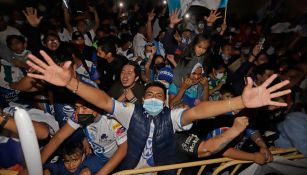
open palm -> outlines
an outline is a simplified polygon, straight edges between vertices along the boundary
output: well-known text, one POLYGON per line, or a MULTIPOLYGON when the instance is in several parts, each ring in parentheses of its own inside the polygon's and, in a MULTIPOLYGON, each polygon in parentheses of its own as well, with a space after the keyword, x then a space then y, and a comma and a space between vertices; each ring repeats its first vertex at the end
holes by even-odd
POLYGON ((30 67, 34 69, 36 71, 33 73, 28 73, 27 75, 33 78, 44 80, 52 84, 59 86, 65 86, 68 84, 72 77, 72 72, 70 67, 71 65, 71 61, 69 61, 65 62, 63 66, 61 67, 54 63, 54 62, 51 57, 44 52, 45 51, 40 51, 40 53, 44 58, 46 60, 47 64, 39 59, 35 56, 31 54, 27 57, 32 61, 27 61, 27 63, 30 67), (40 73, 35 73, 38 72, 40 73))
POLYGON ((242 100, 245 107, 251 108, 255 108, 267 105, 282 106, 287 106, 287 103, 284 103, 272 101, 273 98, 279 97, 290 93, 292 91, 290 89, 275 92, 290 83, 286 80, 275 85, 271 87, 267 88, 273 81, 277 76, 277 74, 275 74, 270 77, 261 85, 253 88, 253 82, 252 80, 249 76, 247 85, 244 89, 242 96, 242 100))
POLYGON ((38 17, 37 13, 37 9, 31 7, 27 7, 25 11, 23 11, 23 13, 25 16, 30 25, 34 27, 37 27, 40 23, 43 17, 42 16, 38 17))

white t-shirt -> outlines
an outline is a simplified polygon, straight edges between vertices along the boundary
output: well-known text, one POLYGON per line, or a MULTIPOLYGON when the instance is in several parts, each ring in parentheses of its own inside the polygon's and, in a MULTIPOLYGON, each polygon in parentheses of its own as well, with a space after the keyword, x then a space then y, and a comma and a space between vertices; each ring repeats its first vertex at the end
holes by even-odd
POLYGON ((145 58, 144 52, 145 46, 147 42, 146 43, 146 38, 144 37, 145 36, 139 33, 138 33, 134 36, 133 40, 133 44, 134 54, 135 57, 141 56, 139 57, 145 58))
POLYGON ((59 37, 62 42, 67 42, 71 41, 71 35, 67 29, 65 28, 64 27, 62 32, 58 32, 59 37))
MULTIPOLYGON (((59 129, 59 125, 58 123, 52 115, 41 110, 33 108, 29 108, 31 109, 25 109, 27 112, 32 121, 34 121, 47 124, 49 128, 49 131, 50 135, 55 135, 55 134, 59 129)), ((9 107, 5 107, 3 111, 11 115, 13 117, 16 110, 15 106, 11 106, 9 107)), ((20 106, 19 107, 20 109, 20 106)))
MULTIPOLYGON (((84 76, 89 79, 91 79, 90 75, 91 74, 88 74, 92 72, 89 72, 86 70, 83 64, 80 64, 76 69, 75 71, 79 74, 84 76)), ((91 66, 92 68, 93 64, 91 61, 85 60, 87 66, 89 70, 90 71, 91 71, 91 66)))
POLYGON ((0 31, 0 49, 1 47, 0 58, 1 58, 5 59, 9 61, 11 59, 12 55, 12 54, 11 50, 7 47, 6 43, 6 39, 8 35, 22 35, 19 31, 19 30, 13 27, 9 26, 7 26, 7 27, 4 31, 0 31))
MULTIPOLYGON (((122 123, 122 124, 125 128, 129 129, 130 120, 131 120, 133 112, 134 112, 135 105, 131 103, 122 102, 124 103, 122 103, 115 100, 113 100, 113 109, 112 113, 115 118, 122 123)), ((143 152, 139 162, 136 168, 140 168, 145 167, 154 166, 153 162, 152 141, 153 133, 155 126, 152 120, 150 127, 150 132, 143 152)), ((182 126, 182 114, 185 109, 181 108, 182 109, 177 109, 171 110, 171 117, 174 133, 177 131, 189 130, 192 126, 192 124, 190 124, 186 126, 182 126)))
MULTIPOLYGON (((126 129, 118 122, 115 119, 102 115, 98 117, 96 121, 88 126, 84 129, 85 133, 86 136, 94 152, 97 156, 104 156, 110 159, 118 148, 119 145, 123 143, 127 140, 127 136, 126 129)), ((68 124, 74 129, 78 129, 80 126, 73 117, 72 118, 68 120, 68 124)))
POLYGON ((17 101, 18 99, 18 97, 19 91, 15 90, 10 88, 10 83, 17 82, 23 78, 24 76, 22 72, 19 68, 12 66, 10 66, 10 63, 4 60, 0 60, 0 95, 8 102, 13 101, 17 101))
MULTIPOLYGON (((94 30, 92 29, 89 30, 89 31, 85 33, 83 34, 85 42, 85 45, 90 46, 92 46, 92 42, 94 39, 96 35, 94 30), (90 36, 86 33, 88 33, 89 32, 90 36), (90 40, 89 36, 90 37, 92 38, 90 40)), ((74 32, 78 30, 77 29, 76 27, 73 27, 73 30, 74 32)))

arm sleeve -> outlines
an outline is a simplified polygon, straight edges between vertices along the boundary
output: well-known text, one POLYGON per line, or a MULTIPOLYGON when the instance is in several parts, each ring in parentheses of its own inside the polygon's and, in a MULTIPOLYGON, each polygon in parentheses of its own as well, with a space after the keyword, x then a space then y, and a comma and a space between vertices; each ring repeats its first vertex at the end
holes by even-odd
POLYGON ((76 130, 77 129, 81 126, 80 125, 71 119, 68 119, 67 122, 72 128, 76 130))
POLYGON ((135 107, 135 105, 131 103, 123 102, 122 103, 117 101, 118 100, 113 99, 113 108, 111 114, 112 115, 126 128, 128 129, 131 118, 135 107))
POLYGON ((182 113, 186 110, 182 108, 178 109, 173 109, 171 112, 171 116, 174 132, 178 131, 182 131, 191 129, 192 125, 193 125, 192 123, 188 125, 184 126, 182 126, 182 113))
POLYGON ((176 144, 179 152, 183 153, 189 156, 196 157, 197 159, 198 155, 198 148, 201 142, 201 141, 197 136, 193 134, 181 133, 176 133, 175 136, 176 140, 176 144))

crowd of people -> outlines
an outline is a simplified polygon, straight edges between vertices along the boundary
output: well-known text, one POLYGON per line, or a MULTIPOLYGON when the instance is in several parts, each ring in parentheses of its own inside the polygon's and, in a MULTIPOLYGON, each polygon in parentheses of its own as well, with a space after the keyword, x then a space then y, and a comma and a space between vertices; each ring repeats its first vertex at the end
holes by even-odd
MULTIPOLYGON (((63 1, 56 1, 48 8, 38 8, 42 6, 28 6, 0 16, 0 158, 0 168, 15 170, 27 175, 27 170, 18 136, 17 128, 13 118, 16 106, 25 109, 31 118, 41 151, 42 166, 45 174, 101 174, 109 174, 122 170, 171 164, 212 158, 221 156, 243 160, 250 160, 258 164, 264 164, 274 161, 270 148, 296 148, 307 157, 307 139, 306 135, 307 117, 307 63, 306 59, 307 53, 306 36, 300 31, 284 33, 274 33, 265 19, 258 22, 239 20, 235 23, 228 24, 225 16, 218 10, 210 10, 206 16, 197 17, 195 21, 184 19, 179 10, 169 11, 164 4, 147 10, 142 4, 134 4, 129 9, 110 2, 102 3, 68 4, 63 1)), ((182 174, 195 174, 194 168, 182 170, 182 174)), ((175 171, 165 171, 160 174, 175 174, 175 171)))

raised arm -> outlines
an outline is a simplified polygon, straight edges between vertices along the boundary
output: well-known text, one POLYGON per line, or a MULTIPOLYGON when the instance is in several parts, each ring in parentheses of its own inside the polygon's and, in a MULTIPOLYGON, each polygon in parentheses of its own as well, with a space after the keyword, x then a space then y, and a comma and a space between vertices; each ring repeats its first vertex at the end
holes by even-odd
POLYGON ((66 61, 62 67, 55 64, 53 60, 43 51, 40 51, 40 53, 44 58, 46 60, 47 64, 39 59, 33 55, 29 55, 29 59, 32 61, 27 61, 27 64, 35 70, 41 74, 32 73, 28 73, 28 76, 38 79, 44 80, 52 84, 59 86, 64 86, 82 98, 94 105, 108 112, 112 112, 113 106, 113 102, 112 98, 105 93, 105 92, 81 82, 75 77, 73 75, 71 67, 71 61, 66 61))
POLYGON ((93 27, 93 29, 96 33, 96 31, 99 27, 100 21, 98 14, 95 8, 96 7, 90 6, 89 7, 89 11, 94 14, 95 24, 93 27))
POLYGON ((36 80, 28 76, 24 76, 22 79, 17 82, 14 82, 10 84, 10 86, 11 88, 19 91, 32 92, 38 91, 44 88, 42 82, 36 80))
POLYGON ((68 9, 65 7, 63 7, 64 13, 64 20, 67 30, 71 33, 73 33, 73 28, 71 24, 70 23, 70 15, 68 9))
POLYGON ((265 160, 268 164, 268 162, 272 162, 273 160, 273 156, 269 150, 259 131, 256 131, 255 133, 251 135, 251 138, 258 147, 259 145, 260 150, 260 154, 261 153, 265 156, 265 160))
POLYGON ((187 125, 191 123, 196 120, 203 119, 216 116, 222 114, 247 107, 248 108, 256 108, 268 105, 281 106, 287 106, 286 103, 275 102, 271 99, 288 94, 292 91, 288 89, 276 92, 275 92, 290 83, 286 80, 268 88, 268 87, 273 81, 277 76, 277 74, 275 74, 270 77, 260 86, 253 88, 253 80, 249 77, 247 78, 248 82, 244 90, 242 95, 228 100, 218 101, 203 102, 196 106, 184 112, 182 116, 182 122, 183 126, 187 125))
POLYGON ((190 78, 186 78, 184 82, 181 85, 177 94, 175 95, 170 95, 170 99, 169 106, 171 107, 175 105, 176 104, 181 101, 182 97, 183 97, 186 90, 193 84, 191 79, 190 78))
POLYGON ((41 159, 43 164, 47 161, 50 156, 54 153, 61 144, 67 138, 72 134, 74 133, 75 129, 71 127, 67 122, 52 138, 48 143, 43 149, 41 153, 41 159))
POLYGON ((36 28, 37 27, 38 27, 40 23, 43 18, 42 16, 38 17, 37 11, 38 10, 32 7, 27 7, 23 12, 23 13, 25 16, 27 20, 31 26, 36 28))
POLYGON ((154 13, 154 9, 152 9, 148 14, 147 12, 148 18, 146 26, 147 34, 147 39, 149 42, 153 42, 154 41, 153 34, 152 22, 156 14, 154 13))
MULTIPOLYGON (((47 124, 41 122, 33 121, 32 122, 33 126, 37 137, 37 139, 41 140, 46 139, 49 135, 49 129, 47 124)), ((4 116, 0 114, 0 123, 3 123, 6 117, 7 117, 5 125, 2 127, 4 128, 11 131, 12 132, 16 135, 18 135, 18 133, 17 126, 13 117, 8 116, 4 116)))
POLYGON ((107 175, 111 173, 120 163, 125 157, 127 152, 127 141, 123 142, 125 143, 120 144, 118 148, 109 161, 98 171, 96 175, 107 175))
POLYGON ((247 117, 236 117, 234 121, 233 126, 223 133, 212 138, 208 140, 204 141, 202 141, 198 148, 198 158, 210 156, 219 152, 225 148, 229 143, 241 133, 245 130, 249 123, 247 117))

